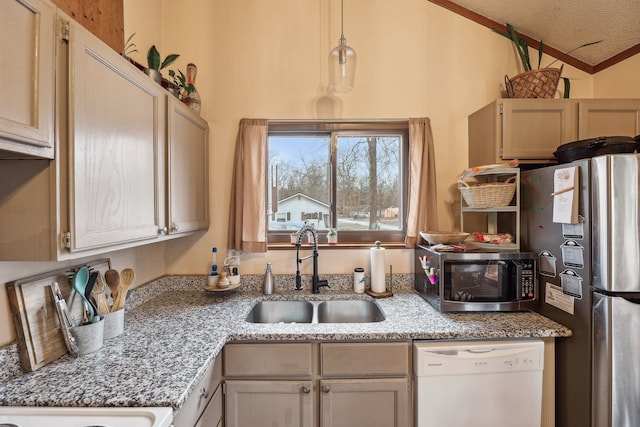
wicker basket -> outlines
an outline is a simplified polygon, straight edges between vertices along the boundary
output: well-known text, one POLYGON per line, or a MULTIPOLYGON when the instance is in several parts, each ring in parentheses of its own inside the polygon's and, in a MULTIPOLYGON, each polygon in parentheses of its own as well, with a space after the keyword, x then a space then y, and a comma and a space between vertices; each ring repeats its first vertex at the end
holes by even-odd
POLYGON ((562 71, 563 65, 559 68, 542 68, 525 72, 517 75, 510 79, 505 74, 505 86, 509 98, 553 98, 555 94, 562 71))
POLYGON ((488 208, 508 206, 513 198, 516 188, 516 177, 511 177, 504 182, 488 183, 485 184, 471 185, 462 180, 458 180, 458 187, 464 200, 469 208, 488 208))

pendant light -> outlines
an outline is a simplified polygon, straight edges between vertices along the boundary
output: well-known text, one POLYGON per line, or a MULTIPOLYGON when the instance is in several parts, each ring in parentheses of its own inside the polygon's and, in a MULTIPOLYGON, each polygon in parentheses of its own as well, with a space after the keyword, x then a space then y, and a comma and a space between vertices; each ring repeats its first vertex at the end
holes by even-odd
POLYGON ((349 92, 354 88, 354 83, 356 60, 356 53, 352 48, 346 45, 346 40, 344 36, 343 26, 344 20, 344 0, 341 0, 341 36, 339 40, 339 45, 331 50, 329 57, 330 79, 330 90, 337 93, 344 93, 349 92))

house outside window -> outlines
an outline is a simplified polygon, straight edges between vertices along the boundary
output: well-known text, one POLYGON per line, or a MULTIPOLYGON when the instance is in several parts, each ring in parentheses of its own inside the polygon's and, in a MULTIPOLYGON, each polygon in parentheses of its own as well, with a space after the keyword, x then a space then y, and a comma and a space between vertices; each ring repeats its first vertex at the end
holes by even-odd
POLYGON ((339 243, 371 243, 377 240, 385 242, 404 242, 405 232, 408 141, 408 121, 316 122, 270 122, 268 140, 267 193, 268 243, 290 242, 290 234, 305 224, 313 225, 319 233, 321 242, 326 241, 323 237, 330 228, 338 229, 339 243))

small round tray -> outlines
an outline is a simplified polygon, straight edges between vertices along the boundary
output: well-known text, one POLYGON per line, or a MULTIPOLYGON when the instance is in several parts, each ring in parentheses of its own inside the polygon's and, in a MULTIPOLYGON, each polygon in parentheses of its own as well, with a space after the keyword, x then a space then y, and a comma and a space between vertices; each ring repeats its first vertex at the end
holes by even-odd
POLYGON ((208 292, 221 292, 233 290, 239 287, 241 283, 236 283, 238 284, 233 284, 223 288, 216 285, 211 286, 207 285, 203 286, 203 289, 208 292))

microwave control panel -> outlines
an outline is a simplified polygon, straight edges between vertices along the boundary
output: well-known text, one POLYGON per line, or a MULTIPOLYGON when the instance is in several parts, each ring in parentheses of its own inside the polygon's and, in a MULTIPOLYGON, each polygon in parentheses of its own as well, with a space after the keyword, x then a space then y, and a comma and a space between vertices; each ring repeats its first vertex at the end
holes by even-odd
POLYGON ((520 264, 521 272, 521 299, 533 299, 535 296, 535 282, 534 261, 527 259, 523 259, 520 264))

